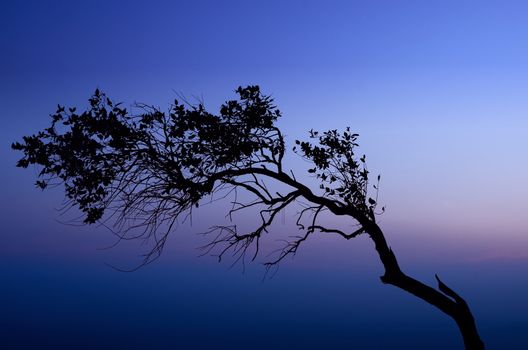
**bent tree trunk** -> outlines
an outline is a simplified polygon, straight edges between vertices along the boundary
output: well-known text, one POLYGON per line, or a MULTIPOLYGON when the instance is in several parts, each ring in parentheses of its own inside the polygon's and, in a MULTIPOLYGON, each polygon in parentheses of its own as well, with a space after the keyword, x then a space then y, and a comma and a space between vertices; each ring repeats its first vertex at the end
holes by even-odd
POLYGON ((452 318, 456 323, 461 333, 466 350, 484 350, 484 344, 478 333, 475 321, 473 316, 466 301, 450 288, 441 281, 437 275, 435 275, 438 282, 439 291, 407 275, 401 271, 394 253, 388 245, 382 231, 376 223, 369 222, 364 224, 366 231, 375 244, 375 248, 380 258, 385 270, 385 272, 381 279, 384 284, 390 284, 399 288, 421 299, 434 306, 452 318))

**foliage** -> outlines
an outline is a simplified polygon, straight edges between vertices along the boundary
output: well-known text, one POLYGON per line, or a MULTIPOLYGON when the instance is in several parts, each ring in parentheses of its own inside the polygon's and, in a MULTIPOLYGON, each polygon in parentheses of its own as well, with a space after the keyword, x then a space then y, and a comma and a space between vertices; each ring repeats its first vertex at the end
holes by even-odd
MULTIPOLYGON (((317 213, 326 208, 325 202, 374 218, 375 199, 367 197, 368 177, 364 156, 358 159, 354 153, 358 135, 346 130, 342 135, 335 130, 322 133, 310 130, 310 141, 296 141, 295 151, 314 165, 310 170, 321 182, 322 196, 317 196, 305 186, 297 181, 291 170, 288 175, 282 168, 286 142, 275 123, 281 115, 270 96, 263 95, 257 85, 237 88, 238 99, 225 102, 217 115, 207 112, 202 103, 195 106, 174 101, 167 113, 151 106, 139 105, 140 114, 132 114, 119 103, 115 104, 103 93, 97 90, 89 100, 89 108, 81 114, 74 108, 59 106, 51 118, 51 126, 12 145, 15 150, 22 151, 24 155, 17 165, 22 168, 34 164, 42 167, 36 185, 43 189, 52 184, 64 184, 69 204, 77 207, 85 214, 84 223, 91 224, 97 222, 108 212, 119 217, 116 225, 124 238, 129 229, 141 227, 145 230, 143 236, 155 238, 155 248, 146 257, 146 262, 159 255, 172 226, 181 215, 199 206, 202 199, 221 189, 243 189, 256 196, 256 202, 235 205, 234 211, 262 204, 261 216, 262 223, 255 231, 243 234, 238 233, 235 226, 214 226, 211 231, 219 233, 208 248, 224 245, 226 249, 232 248, 241 258, 252 243, 258 242, 280 210, 302 197, 314 203, 299 214, 298 226, 309 234, 324 229, 316 223, 317 213), (271 193, 266 186, 264 179, 282 182, 292 188, 288 194, 271 193), (314 215, 313 222, 307 227, 300 222, 307 211, 314 215), (159 233, 162 225, 169 228, 159 233)), ((301 241, 297 239, 283 250, 277 262, 287 255, 295 252, 301 241)), ((331 230, 346 237, 344 232, 331 230)))

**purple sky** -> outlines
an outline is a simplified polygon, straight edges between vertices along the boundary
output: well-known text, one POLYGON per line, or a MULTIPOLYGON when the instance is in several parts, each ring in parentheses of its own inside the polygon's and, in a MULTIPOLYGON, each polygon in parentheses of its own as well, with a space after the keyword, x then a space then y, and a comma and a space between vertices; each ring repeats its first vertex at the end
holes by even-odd
MULTIPOLYGON (((305 137, 307 129, 343 128, 348 125, 359 133, 363 151, 367 154, 371 171, 382 175, 381 200, 388 210, 383 219, 389 227, 444 230, 446 239, 483 237, 515 255, 528 248, 524 233, 528 228, 524 213, 528 189, 524 182, 528 169, 526 154, 528 70, 528 28, 524 15, 528 9, 524 2, 410 2, 331 2, 324 5, 309 2, 265 3, 231 2, 227 4, 185 1, 178 4, 168 2, 154 6, 131 2, 124 6, 111 2, 76 3, 53 1, 3 4, 0 43, 5 53, 0 59, 2 80, 0 88, 6 126, 1 131, 3 161, 7 162, 2 176, 21 185, 10 184, 5 190, 8 196, 39 195, 28 190, 30 174, 9 167, 17 156, 6 148, 12 141, 46 126, 56 103, 83 106, 95 87, 100 87, 115 99, 130 103, 138 101, 165 106, 178 94, 203 97, 210 110, 215 110, 222 101, 233 96, 232 89, 241 84, 258 83, 266 93, 273 94, 284 115, 280 123, 291 144, 294 139, 305 137)), ((292 169, 299 161, 292 158, 292 169)))
MULTIPOLYGON (((388 209, 380 219, 390 241, 400 253, 400 259, 411 265, 426 262, 436 269, 476 271, 493 266, 528 266, 527 174, 528 126, 528 3, 524 1, 194 1, 127 2, 107 1, 3 1, 0 6, 0 97, 4 125, 0 130, 0 184, 2 221, 0 254, 7 263, 51 257, 61 267, 80 260, 84 266, 103 262, 135 264, 126 247, 104 251, 95 250, 113 242, 102 228, 77 228, 58 224, 54 208, 60 205, 61 191, 40 192, 33 187, 35 173, 14 168, 18 155, 9 149, 10 143, 47 126, 57 103, 82 107, 97 86, 115 100, 131 104, 137 101, 166 107, 178 94, 201 97, 212 112, 242 84, 259 84, 264 92, 273 95, 284 116, 280 123, 290 145, 312 128, 320 130, 349 127, 360 134, 360 143, 372 173, 382 174, 380 201, 388 209)), ((287 264, 309 271, 316 259, 326 259, 328 270, 348 259, 348 249, 364 252, 336 239, 319 239, 306 246, 306 257, 287 264)), ((178 252, 198 272, 204 261, 195 259, 195 237, 188 240, 178 234, 163 261, 170 262, 178 252)), ((506 286, 527 291, 528 281, 503 276, 502 282, 515 280, 506 286)), ((288 159, 297 176, 302 177, 302 162, 291 155, 288 159)), ((358 247, 372 248, 367 243, 357 242, 358 247)), ((527 312, 526 302, 516 307, 527 312)), ((201 224, 209 224, 205 213, 201 224)), ((510 292, 496 291, 504 297, 510 292)))

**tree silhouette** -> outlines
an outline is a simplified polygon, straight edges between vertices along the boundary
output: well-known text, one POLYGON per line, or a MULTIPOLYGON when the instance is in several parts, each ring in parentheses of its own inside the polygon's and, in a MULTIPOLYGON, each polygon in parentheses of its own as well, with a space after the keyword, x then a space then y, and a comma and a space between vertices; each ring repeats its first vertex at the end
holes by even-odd
POLYGON ((256 228, 248 232, 239 232, 236 225, 229 226, 221 225, 211 228, 211 241, 205 248, 209 251, 216 250, 220 259, 228 252, 234 253, 235 259, 256 258, 259 254, 260 242, 280 212, 300 201, 304 204, 297 214, 296 223, 302 234, 291 239, 265 264, 268 269, 277 265, 286 257, 296 253, 300 245, 312 235, 334 233, 348 240, 360 235, 367 235, 373 242, 384 269, 381 282, 395 286, 431 304, 452 318, 460 329, 466 349, 485 349, 466 301, 438 278, 438 290, 406 275, 401 269, 376 220, 378 175, 375 182, 373 195, 369 195, 369 175, 364 158, 355 154, 358 135, 347 129, 341 133, 335 130, 321 132, 310 130, 308 141, 295 141, 294 151, 312 165, 308 171, 320 184, 315 189, 297 179, 292 171, 284 168, 285 141, 275 123, 281 114, 270 97, 262 94, 257 85, 236 89, 239 99, 225 102, 217 115, 207 112, 202 104, 192 105, 175 101, 166 113, 152 106, 139 105, 140 113, 133 115, 119 104, 115 104, 97 89, 89 101, 91 107, 82 113, 59 106, 52 118, 51 126, 32 136, 25 136, 22 143, 14 142, 11 148, 24 152, 16 166, 25 168, 34 163, 41 167, 36 185, 43 189, 50 185, 64 184, 68 205, 77 207, 83 212, 84 223, 92 224, 102 219, 104 215, 113 217, 114 228, 122 238, 149 238, 155 243, 145 256, 144 264, 150 262, 161 254, 168 235, 179 218, 192 212, 204 199, 220 193, 222 198, 233 192, 235 196, 228 214, 251 208, 258 208, 256 228), (350 232, 319 223, 322 211, 354 221, 357 230, 350 232), (236 192, 242 190, 252 196, 254 201, 237 201, 236 192), (282 192, 275 191, 265 185, 268 180, 281 185, 282 192))

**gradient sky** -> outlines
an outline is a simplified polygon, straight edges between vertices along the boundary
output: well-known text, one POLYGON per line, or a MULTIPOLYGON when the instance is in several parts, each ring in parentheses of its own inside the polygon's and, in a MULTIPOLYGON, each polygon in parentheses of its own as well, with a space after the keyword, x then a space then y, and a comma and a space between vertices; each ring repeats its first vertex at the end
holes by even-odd
MULTIPOLYGON (((378 282, 380 268, 367 241, 343 242, 337 239, 314 239, 293 262, 288 261, 274 280, 262 283, 260 266, 246 276, 208 258, 196 258, 196 239, 176 234, 162 260, 134 274, 121 274, 102 264, 135 265, 138 247, 133 245, 100 251, 112 243, 112 236, 101 228, 70 227, 57 222, 61 191, 40 192, 33 187, 35 172, 14 168, 18 155, 9 149, 10 143, 47 126, 57 103, 83 107, 96 86, 126 105, 138 101, 165 107, 179 94, 201 98, 212 112, 240 85, 259 84, 264 92, 273 95, 284 116, 280 123, 290 145, 310 129, 353 128, 358 134, 371 171, 382 176, 380 202, 388 208, 380 220, 404 267, 430 283, 437 271, 471 302, 485 340, 493 348, 525 349, 528 345, 526 333, 528 305, 523 296, 528 290, 527 152, 528 148, 528 2, 522 1, 112 1, 2 1, 0 7, 0 97, 4 125, 0 130, 1 192, 0 271, 8 286, 0 289, 5 316, 1 316, 4 337, 13 349, 39 343, 42 348, 68 348, 82 340, 87 348, 106 343, 108 348, 150 345, 156 348, 175 346, 244 348, 258 337, 263 349, 294 345, 372 348, 460 347, 457 331, 439 312, 378 282), (225 324, 248 325, 253 330, 234 336, 225 324), (389 340, 380 339, 371 328, 382 324, 389 340), (163 332, 152 341, 152 333, 159 329, 163 332), (69 325, 69 337, 61 332, 69 325), (133 337, 122 336, 132 329, 133 337)), ((291 168, 301 174, 302 162, 291 156, 291 168)), ((202 214, 201 225, 208 225, 209 214, 202 214)))

